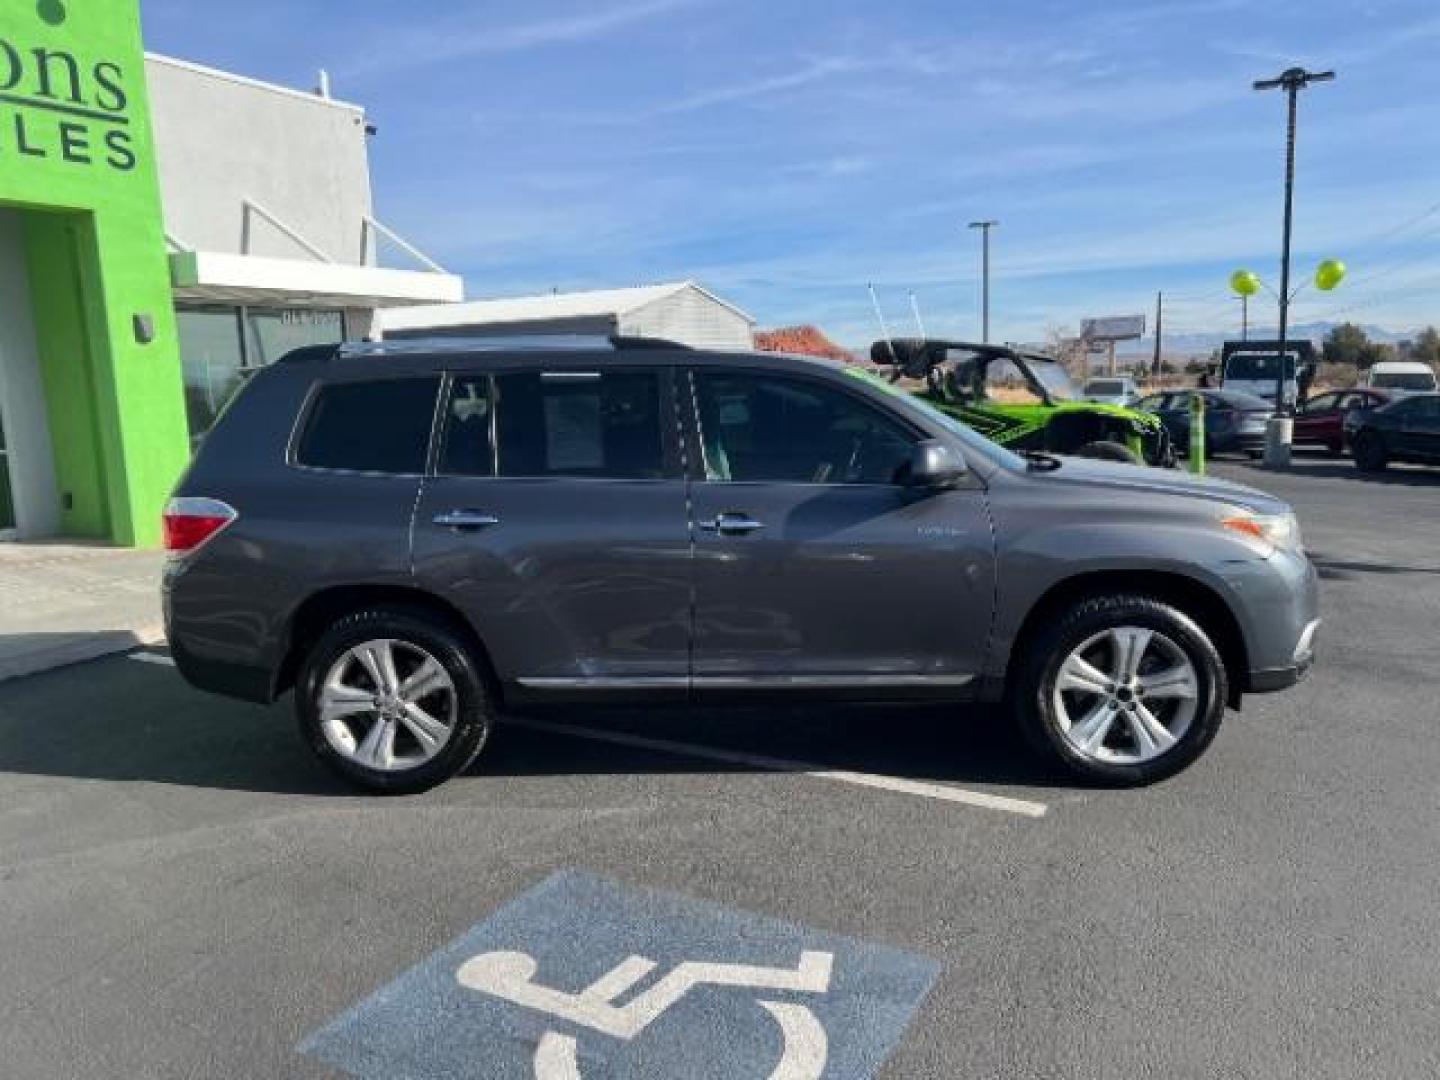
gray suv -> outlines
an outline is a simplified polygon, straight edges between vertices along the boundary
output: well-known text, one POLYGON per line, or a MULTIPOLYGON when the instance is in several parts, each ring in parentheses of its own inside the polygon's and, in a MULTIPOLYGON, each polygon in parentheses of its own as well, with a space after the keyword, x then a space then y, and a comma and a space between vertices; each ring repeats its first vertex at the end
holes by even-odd
POLYGON ((255 376, 209 433, 166 511, 165 616, 176 665, 194 686, 264 704, 293 688, 303 737, 334 771, 375 791, 421 791, 464 770, 483 748, 498 714, 543 704, 824 700, 1006 700, 1032 743, 1084 779, 1141 784, 1172 774, 1200 756, 1242 694, 1290 687, 1308 668, 1318 621, 1316 580, 1288 507, 1255 489, 1129 465, 1010 453, 924 403, 851 366, 786 356, 697 352, 662 342, 409 341, 300 350, 255 376))

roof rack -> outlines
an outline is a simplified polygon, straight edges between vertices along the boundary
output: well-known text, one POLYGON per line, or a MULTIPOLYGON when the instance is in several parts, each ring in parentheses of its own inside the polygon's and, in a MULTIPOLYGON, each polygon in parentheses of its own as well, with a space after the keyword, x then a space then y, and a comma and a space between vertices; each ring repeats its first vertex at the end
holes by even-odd
POLYGON ((570 335, 446 336, 393 338, 374 342, 348 342, 340 345, 335 354, 337 358, 345 358, 458 353, 531 351, 535 352, 660 349, 674 350, 689 349, 685 345, 666 339, 574 334, 570 335))

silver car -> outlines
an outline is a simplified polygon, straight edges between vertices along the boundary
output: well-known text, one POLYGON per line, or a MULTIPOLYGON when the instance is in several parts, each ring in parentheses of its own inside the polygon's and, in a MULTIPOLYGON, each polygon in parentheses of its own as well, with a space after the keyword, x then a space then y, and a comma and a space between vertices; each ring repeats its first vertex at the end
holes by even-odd
POLYGON ((1083 392, 1084 399, 1091 402, 1109 404, 1125 407, 1132 405, 1139 396, 1139 389, 1133 377, 1094 377, 1086 381, 1083 392))
POLYGON ((166 617, 175 660, 186 679, 208 690, 266 703, 293 688, 301 730, 318 757, 346 778, 377 791, 419 791, 462 771, 481 751, 498 715, 539 705, 744 700, 1003 701, 1037 748, 1082 778, 1108 783, 1154 782, 1194 762, 1243 695, 1290 687, 1310 666, 1318 620, 1316 578, 1288 506, 1247 487, 1136 466, 1008 452, 916 398, 844 364, 764 354, 720 354, 622 339, 601 346, 440 341, 304 349, 256 375, 210 432, 167 510, 166 617))

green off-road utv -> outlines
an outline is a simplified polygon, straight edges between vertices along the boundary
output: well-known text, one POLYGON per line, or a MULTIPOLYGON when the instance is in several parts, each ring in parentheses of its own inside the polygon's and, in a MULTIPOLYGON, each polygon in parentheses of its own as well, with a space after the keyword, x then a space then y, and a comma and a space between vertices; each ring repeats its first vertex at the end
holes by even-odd
POLYGON ((890 382, 905 378, 925 382, 925 389, 916 391, 948 414, 1016 453, 1039 451, 1166 467, 1175 465, 1174 451, 1163 423, 1156 416, 1130 408, 1084 401, 1079 388, 1059 362, 1045 355, 1004 346, 928 339, 897 339, 877 341, 870 352, 873 364, 891 368, 890 382), (991 391, 1007 385, 1030 400, 1020 402, 998 401, 991 391))

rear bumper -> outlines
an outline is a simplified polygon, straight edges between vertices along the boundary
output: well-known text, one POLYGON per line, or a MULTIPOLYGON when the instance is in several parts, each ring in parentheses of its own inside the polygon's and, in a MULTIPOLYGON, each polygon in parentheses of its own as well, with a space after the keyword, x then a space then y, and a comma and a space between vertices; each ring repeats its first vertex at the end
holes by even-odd
POLYGON ((176 587, 186 568, 182 563, 172 563, 163 574, 162 609, 166 637, 176 668, 187 683, 201 690, 256 703, 267 704, 275 699, 275 679, 272 668, 225 656, 215 640, 217 633, 216 627, 204 619, 186 618, 177 614, 176 587))
POLYGON ((259 704, 267 704, 274 700, 272 674, 266 669, 198 656, 186 647, 182 638, 171 637, 169 643, 172 657, 179 672, 186 682, 200 690, 259 704))

